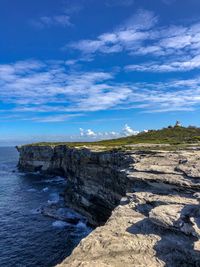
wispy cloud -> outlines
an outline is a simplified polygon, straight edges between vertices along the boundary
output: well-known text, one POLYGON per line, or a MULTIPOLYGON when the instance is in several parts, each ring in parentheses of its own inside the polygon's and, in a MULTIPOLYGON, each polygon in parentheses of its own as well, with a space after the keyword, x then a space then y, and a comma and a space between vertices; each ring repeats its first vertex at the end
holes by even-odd
POLYGON ((77 2, 69 0, 64 0, 63 3, 63 5, 62 9, 66 15, 67 14, 70 15, 79 13, 80 11, 84 9, 83 1, 79 1, 77 2))
POLYGON ((191 57, 177 61, 168 61, 164 63, 165 62, 158 62, 144 63, 139 65, 135 64, 131 65, 127 65, 124 70, 131 71, 150 72, 175 72, 189 71, 191 70, 200 68, 200 55, 196 55, 198 56, 191 57))
POLYGON ((40 122, 48 123, 51 122, 49 123, 56 122, 61 122, 66 121, 72 118, 82 116, 82 114, 65 114, 49 115, 45 116, 45 113, 44 116, 40 116, 31 118, 27 118, 27 120, 30 120, 40 122))
POLYGON ((142 41, 148 38, 149 34, 146 30, 148 30, 156 23, 157 19, 152 12, 141 10, 140 9, 137 13, 130 18, 122 25, 116 30, 112 32, 105 33, 100 35, 94 40, 82 40, 77 43, 72 43, 70 46, 75 49, 82 51, 84 53, 93 53, 97 52, 106 53, 115 53, 120 52, 124 50, 132 50, 131 48, 133 44, 138 44, 142 41))
POLYGON ((65 62, 53 62, 55 61, 43 62, 30 60, 18 62, 11 64, 4 64, 0 65, 0 101, 1 107, 0 120, 12 118, 11 114, 14 114, 19 119, 46 122, 64 121, 91 112, 115 109, 138 109, 145 112, 189 111, 197 109, 200 103, 200 75, 192 79, 172 80, 165 82, 136 82, 134 83, 117 81, 116 73, 99 71, 97 72, 76 72, 67 70, 65 62))
POLYGON ((41 28, 48 28, 54 26, 68 27, 74 25, 71 22, 70 16, 65 14, 59 14, 61 15, 49 16, 42 16, 38 18, 31 21, 31 23, 34 27, 41 28))
POLYGON ((117 89, 107 81, 112 80, 114 74, 103 72, 67 72, 65 61, 61 64, 55 64, 48 62, 44 63, 37 61, 24 61, 11 64, 0 65, 0 84, 1 88, 0 95, 0 102, 3 106, 7 104, 11 104, 11 109, 4 111, 7 113, 11 111, 22 115, 23 119, 26 119, 28 114, 30 120, 46 121, 60 121, 65 120, 70 117, 75 117, 73 113, 88 112, 109 109, 123 102, 131 91, 125 87, 120 94, 117 89), (40 117, 35 115, 40 113, 40 117), (53 112, 54 115, 49 114, 53 112))
POLYGON ((59 10, 54 14, 48 15, 50 14, 45 14, 41 16, 34 18, 31 20, 30 21, 31 25, 37 28, 41 29, 53 27, 62 27, 64 28, 74 26, 74 25, 71 20, 72 20, 72 17, 81 11, 84 7, 83 3, 80 0, 79 3, 76 3, 69 0, 64 0, 61 2, 60 11, 59 10))
POLYGON ((143 62, 139 65, 135 64, 131 64, 125 68, 130 71, 146 71, 161 72, 184 71, 191 71, 189 70, 200 68, 199 60, 200 56, 200 22, 192 23, 185 25, 171 25, 163 27, 159 26, 159 18, 152 12, 145 10, 140 10, 115 30, 100 35, 95 39, 91 39, 81 40, 78 42, 70 44, 71 48, 81 51, 84 54, 92 54, 94 55, 100 53, 106 54, 121 53, 126 53, 134 59, 134 56, 141 57, 143 62))

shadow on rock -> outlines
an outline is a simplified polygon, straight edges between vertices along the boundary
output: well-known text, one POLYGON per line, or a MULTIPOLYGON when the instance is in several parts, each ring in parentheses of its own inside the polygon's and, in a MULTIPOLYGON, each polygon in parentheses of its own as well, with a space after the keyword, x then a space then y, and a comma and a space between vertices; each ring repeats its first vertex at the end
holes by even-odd
POLYGON ((175 231, 161 227, 153 223, 149 218, 146 218, 132 225, 131 227, 127 228, 127 232, 128 232, 134 235, 144 235, 145 244, 146 242, 147 252, 154 249, 155 257, 164 262, 164 266, 169 267, 200 267, 200 251, 194 250, 194 243, 199 240, 197 237, 185 234, 181 232, 175 231), (147 236, 151 238, 149 240, 147 236), (152 242, 153 239, 156 242, 152 242))

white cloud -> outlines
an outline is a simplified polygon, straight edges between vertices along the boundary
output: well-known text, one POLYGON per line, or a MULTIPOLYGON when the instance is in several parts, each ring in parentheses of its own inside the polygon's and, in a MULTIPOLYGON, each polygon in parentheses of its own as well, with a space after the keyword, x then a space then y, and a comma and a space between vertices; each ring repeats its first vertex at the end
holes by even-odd
POLYGON ((131 64, 127 66, 127 70, 136 71, 168 72, 179 71, 189 71, 195 69, 200 68, 199 60, 200 56, 200 22, 181 25, 171 25, 163 27, 159 26, 159 21, 157 16, 152 12, 145 10, 140 10, 116 29, 112 31, 103 33, 94 39, 80 40, 79 42, 73 43, 69 46, 72 48, 80 51, 84 54, 88 54, 93 55, 99 53, 107 54, 114 53, 120 53, 122 52, 132 56, 140 56, 144 59, 144 54, 153 57, 153 62, 145 61, 139 65, 135 64, 131 64))
POLYGON ((89 129, 85 130, 81 128, 80 129, 80 136, 83 137, 96 137, 97 135, 93 130, 89 129))
POLYGON ((53 27, 61 27, 65 28, 68 27, 73 26, 73 22, 72 24, 71 20, 73 16, 73 15, 79 13, 84 7, 84 6, 81 0, 76 3, 77 1, 66 0, 62 0, 64 1, 61 1, 59 11, 58 9, 56 13, 49 15, 50 14, 43 15, 39 17, 33 18, 34 19, 30 20, 30 24, 35 27, 41 29, 53 27))
MULTIPOLYGON (((192 79, 176 79, 165 82, 151 82, 153 83, 141 82, 130 83, 128 82, 119 82, 115 79, 116 73, 100 72, 77 72, 68 70, 65 61, 61 62, 44 62, 29 60, 31 61, 18 62, 11 64, 0 64, 0 102, 2 107, 1 112, 0 119, 5 120, 12 119, 12 115, 18 116, 14 119, 21 119, 44 122, 57 122, 75 118, 76 116, 80 116, 90 112, 115 109, 121 110, 126 109, 140 109, 144 112, 188 111, 197 109, 200 103, 200 76, 197 76, 192 79)), ((166 65, 166 68, 170 67, 166 65)))
POLYGON ((113 86, 109 80, 112 80, 114 77, 112 73, 100 72, 74 72, 67 71, 65 62, 62 64, 58 63, 33 61, 25 61, 23 62, 17 62, 14 64, 4 64, 0 65, 0 84, 1 88, 0 95, 0 102, 4 105, 11 104, 12 108, 6 111, 9 112, 14 112, 29 115, 30 120, 49 121, 58 121, 65 120, 66 114, 72 114, 69 116, 74 117, 72 113, 89 112, 109 109, 123 102, 131 92, 130 88, 123 87, 120 93, 117 87, 113 86), (40 114, 40 118, 38 118, 37 114, 40 114), (55 115, 49 114, 53 112, 55 115))
POLYGON ((130 18, 122 25, 116 30, 112 32, 105 33, 100 35, 94 40, 84 40, 71 44, 70 47, 77 49, 85 53, 93 53, 97 52, 106 53, 115 53, 120 52, 127 49, 132 50, 131 48, 135 42, 137 43, 149 38, 147 37, 150 35, 144 30, 149 30, 155 24, 157 20, 156 16, 151 12, 144 10, 140 10, 130 18))
POLYGON ((30 120, 40 122, 52 123, 66 121, 72 118, 82 116, 82 114, 59 114, 61 115, 57 114, 59 115, 55 115, 41 116, 30 118, 24 118, 24 120, 30 120))
POLYGON ((116 138, 129 136, 134 135, 136 135, 140 132, 138 131, 134 131, 131 127, 126 124, 125 124, 124 128, 119 132, 112 131, 108 132, 97 132, 91 129, 84 130, 83 128, 80 128, 80 139, 87 140, 98 140, 111 139, 116 138))
POLYGON ((95 136, 96 136, 95 132, 90 129, 89 128, 86 132, 86 135, 90 137, 95 136))
POLYGON ((131 128, 131 127, 126 124, 123 129, 122 134, 126 136, 135 135, 136 135, 140 132, 138 131, 136 131, 131 128))
POLYGON ((71 66, 69 65, 73 65, 77 63, 77 60, 73 59, 69 59, 71 60, 67 60, 65 63, 65 64, 71 66))
POLYGON ((84 136, 84 132, 85 134, 84 130, 85 129, 80 128, 80 136, 84 136))
POLYGON ((119 29, 120 30, 137 30, 138 32, 142 32, 142 30, 149 30, 154 27, 157 23, 158 22, 158 18, 154 13, 154 12, 142 9, 139 9, 139 10, 124 22, 119 29))
POLYGON ((70 16, 65 14, 59 14, 61 15, 47 16, 42 16, 37 19, 31 21, 31 24, 36 27, 39 28, 43 28, 55 26, 68 27, 74 25, 71 23, 70 16))
POLYGON ((83 130, 85 129, 79 128, 80 132, 79 134, 69 135, 67 134, 57 135, 49 133, 48 135, 32 135, 26 136, 28 135, 20 136, 5 136, 7 137, 0 136, 0 145, 6 146, 4 145, 6 144, 15 146, 16 144, 18 145, 36 142, 67 142, 72 141, 70 142, 85 141, 95 141, 113 139, 121 137, 125 137, 128 135, 124 134, 123 130, 118 132, 113 131, 103 132, 98 132, 91 129, 83 130))
POLYGON ((200 55, 196 55, 198 56, 190 57, 184 61, 184 59, 179 61, 168 61, 165 63, 152 62, 150 63, 145 63, 138 65, 135 64, 131 65, 127 65, 125 68, 125 70, 129 71, 133 71, 152 72, 172 72, 189 71, 191 70, 200 68, 200 55))

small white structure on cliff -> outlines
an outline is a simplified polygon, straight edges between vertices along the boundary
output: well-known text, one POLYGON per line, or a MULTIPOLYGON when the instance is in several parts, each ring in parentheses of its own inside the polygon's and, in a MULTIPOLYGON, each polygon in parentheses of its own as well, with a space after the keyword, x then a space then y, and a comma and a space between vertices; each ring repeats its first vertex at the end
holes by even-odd
POLYGON ((180 121, 176 121, 175 127, 181 127, 182 126, 180 121))

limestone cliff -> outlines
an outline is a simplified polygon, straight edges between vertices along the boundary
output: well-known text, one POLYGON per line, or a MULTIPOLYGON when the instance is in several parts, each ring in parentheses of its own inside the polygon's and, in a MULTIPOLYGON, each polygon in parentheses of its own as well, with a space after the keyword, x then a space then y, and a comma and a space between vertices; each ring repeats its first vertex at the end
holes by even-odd
POLYGON ((67 177, 68 184, 64 195, 67 205, 86 216, 91 224, 95 225, 104 224, 110 215, 112 210, 118 205, 121 198, 126 192, 128 185, 128 181, 124 169, 128 167, 130 163, 130 157, 121 152, 96 152, 85 148, 79 149, 71 148, 64 146, 23 146, 18 148, 19 153, 20 151, 19 169, 23 171, 40 171, 46 173, 61 175, 67 177))
POLYGON ((66 203, 71 203, 76 208, 87 215, 91 221, 101 224, 109 215, 112 209, 114 210, 105 225, 98 227, 87 237, 81 241, 70 257, 66 258, 59 266, 64 267, 118 267, 163 266, 176 267, 183 266, 188 267, 193 266, 200 267, 200 189, 200 152, 195 150, 171 152, 161 151, 154 151, 144 152, 140 151, 118 152, 92 152, 86 149, 79 150, 65 147, 23 147, 19 149, 21 157, 19 163, 20 168, 26 170, 40 169, 47 172, 59 172, 68 177, 70 182, 66 191, 66 203))

